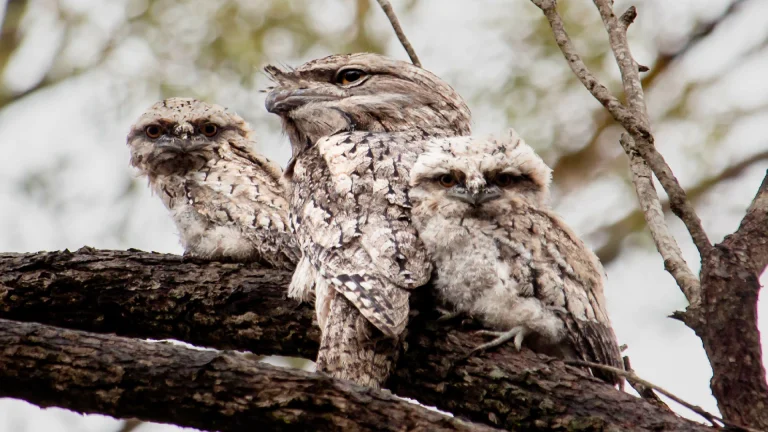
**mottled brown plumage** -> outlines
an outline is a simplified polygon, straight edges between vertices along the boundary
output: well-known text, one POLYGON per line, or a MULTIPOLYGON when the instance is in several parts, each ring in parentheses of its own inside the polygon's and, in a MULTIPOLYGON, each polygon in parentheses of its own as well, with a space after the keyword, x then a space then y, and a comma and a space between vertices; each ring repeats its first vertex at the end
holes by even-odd
POLYGON ((253 150, 252 132, 244 120, 220 106, 186 98, 171 98, 155 104, 133 125, 127 139, 131 154, 131 164, 147 177, 151 188, 161 199, 170 212, 178 229, 186 255, 204 259, 255 262, 274 267, 290 269, 294 268, 300 254, 288 225, 288 205, 280 167, 253 150))
MULTIPOLYGON (((551 170, 513 130, 504 138, 457 137, 431 140, 411 171, 410 199, 413 205, 412 218, 436 268, 435 289, 439 299, 455 310, 477 318, 494 331, 498 339, 481 347, 489 348, 512 338, 518 350, 524 343, 535 350, 563 358, 589 361, 622 368, 622 359, 608 315, 605 301, 603 270, 597 258, 564 222, 547 206, 551 170)), ((594 374, 614 383, 620 382, 617 376, 594 369, 594 374)))
POLYGON ((428 71, 404 62, 368 53, 332 56, 310 62, 294 70, 283 70, 270 65, 266 69, 276 84, 267 97, 266 108, 282 117, 284 130, 291 139, 293 157, 285 174, 293 186, 290 203, 293 227, 304 255, 291 284, 290 295, 306 300, 314 289, 318 322, 323 332, 317 368, 337 377, 349 379, 371 387, 383 384, 394 362, 398 340, 405 327, 408 314, 408 290, 424 284, 429 280, 431 266, 410 222, 410 204, 407 194, 410 169, 422 148, 418 143, 435 136, 465 135, 470 133, 470 115, 466 104, 450 86, 428 71))

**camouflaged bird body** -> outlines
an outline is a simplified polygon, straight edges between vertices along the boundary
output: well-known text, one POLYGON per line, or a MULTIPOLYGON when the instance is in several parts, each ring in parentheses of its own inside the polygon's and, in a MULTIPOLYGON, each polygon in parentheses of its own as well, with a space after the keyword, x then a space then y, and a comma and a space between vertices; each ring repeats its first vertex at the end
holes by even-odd
POLYGON ((521 204, 508 207, 508 213, 496 220, 477 218, 435 218, 424 224, 418 224, 419 231, 437 270, 437 277, 434 283, 439 297, 456 310, 466 312, 498 330, 507 330, 524 324, 534 332, 525 342, 537 351, 564 358, 584 360, 622 368, 621 357, 604 302, 602 268, 594 255, 554 213, 521 204))
POLYGON ((188 98, 170 98, 153 105, 132 127, 126 141, 131 151, 131 164, 148 178, 150 187, 161 199, 170 212, 179 232, 185 255, 211 260, 230 260, 256 262, 273 267, 289 269, 294 268, 301 254, 289 229, 288 218, 288 205, 280 167, 253 150, 252 131, 242 118, 220 106, 188 98))
POLYGON ((431 274, 431 265, 423 246, 410 222, 410 204, 407 193, 410 170, 421 149, 417 144, 423 142, 423 134, 418 132, 384 133, 346 132, 322 139, 297 159, 294 167, 293 181, 301 187, 294 188, 291 199, 292 222, 301 247, 321 282, 317 290, 318 322, 323 328, 328 314, 330 287, 345 296, 372 323, 388 337, 397 337, 406 326, 408 314, 408 290, 426 284, 431 274))
POLYGON ((249 150, 236 145, 224 144, 230 148, 220 149, 201 169, 184 174, 158 177, 151 187, 171 212, 172 217, 180 233, 181 241, 187 255, 203 259, 227 259, 246 262, 259 262, 278 268, 293 269, 301 255, 289 228, 288 215, 288 205, 280 179, 268 171, 280 170, 272 162, 258 155, 250 154, 249 150))
POLYGON ((264 103, 268 111, 280 116, 284 131, 291 141, 293 157, 286 170, 293 192, 290 206, 298 240, 304 255, 291 282, 289 296, 308 301, 315 292, 315 305, 322 335, 317 361, 318 371, 373 387, 382 387, 394 366, 408 314, 408 289, 428 282, 430 265, 408 219, 407 175, 419 150, 412 144, 433 136, 469 135, 471 121, 469 108, 451 86, 429 71, 405 62, 370 53, 331 55, 308 62, 295 69, 268 66, 264 69, 274 82, 264 103))
MULTIPOLYGON (((413 204, 412 220, 435 265, 436 277, 433 282, 439 299, 455 310, 477 318, 489 328, 505 332, 513 330, 522 342, 537 351, 565 358, 584 360, 622 368, 622 359, 607 312, 604 293, 604 271, 597 258, 563 221, 548 207, 548 191, 551 170, 513 130, 504 139, 465 137, 457 137, 431 140, 412 170, 410 197, 413 204), (507 176, 502 187, 496 179, 502 174, 507 176)), ((618 384, 618 377, 595 369, 594 374, 618 384)))

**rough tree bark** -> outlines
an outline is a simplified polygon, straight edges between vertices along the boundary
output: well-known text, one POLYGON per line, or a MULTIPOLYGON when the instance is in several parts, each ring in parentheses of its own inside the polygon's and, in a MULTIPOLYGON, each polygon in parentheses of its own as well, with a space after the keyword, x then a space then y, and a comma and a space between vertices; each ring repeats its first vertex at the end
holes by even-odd
POLYGON ((688 308, 685 312, 677 314, 701 339, 713 370, 711 388, 725 419, 768 431, 768 386, 765 369, 762 362, 762 351, 757 323, 757 305, 760 288, 759 278, 768 264, 768 171, 758 192, 736 232, 728 236, 703 258, 701 274, 702 290, 701 302, 688 308))
POLYGON ((195 350, 168 343, 154 343, 106 335, 99 335, 37 324, 0 320, 0 374, 2 382, 0 395, 22 398, 42 406, 56 406, 87 413, 100 413, 120 417, 133 417, 209 430, 236 431, 261 429, 278 431, 321 430, 400 431, 406 430, 453 431, 493 431, 490 427, 472 424, 425 409, 384 392, 361 387, 354 384, 296 370, 275 367, 251 360, 242 355, 210 350, 195 350))
POLYGON ((191 261, 175 255, 130 251, 100 251, 84 248, 74 253, 68 251, 32 254, 0 253, 0 317, 14 320, 39 322, 70 328, 102 333, 110 332, 126 336, 160 339, 171 338, 185 341, 195 345, 215 347, 221 349, 238 349, 266 355, 277 352, 281 355, 311 358, 316 356, 320 334, 319 329, 313 324, 314 312, 312 308, 286 299, 284 286, 292 274, 279 270, 267 270, 254 266, 213 262, 191 261))
MULTIPOLYGON (((0 254, 0 317, 83 329, 95 332, 114 332, 126 336, 152 338, 165 337, 216 348, 251 350, 259 354, 300 355, 313 359, 319 335, 310 323, 313 312, 309 305, 294 305, 291 300, 282 301, 289 276, 286 272, 250 268, 246 265, 186 262, 179 256, 123 251, 103 251, 85 248, 75 252, 51 252, 36 254, 0 254), (269 323, 269 332, 262 328, 262 323, 269 323)), ((464 323, 436 325, 431 314, 432 308, 415 303, 413 309, 425 311, 411 323, 406 351, 401 357, 396 375, 388 385, 396 394, 407 396, 475 421, 511 429, 552 430, 563 428, 578 430, 710 430, 704 426, 680 418, 647 402, 623 393, 574 369, 524 350, 520 353, 505 349, 465 359, 465 353, 481 342, 464 323)), ((429 304, 428 299, 413 300, 429 304)))

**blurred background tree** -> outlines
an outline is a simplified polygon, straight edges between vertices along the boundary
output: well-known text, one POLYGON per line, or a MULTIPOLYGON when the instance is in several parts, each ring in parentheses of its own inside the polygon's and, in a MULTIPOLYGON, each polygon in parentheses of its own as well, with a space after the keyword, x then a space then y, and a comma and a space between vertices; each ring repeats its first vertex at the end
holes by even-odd
MULTIPOLYGON (((262 90, 270 84, 260 69, 267 63, 294 65, 336 52, 372 51, 407 59, 378 5, 370 0, 28 0, 8 0, 3 3, 0 43, 0 197, 0 250, 18 252, 93 247, 181 252, 172 224, 161 205, 129 169, 124 137, 135 118, 156 100, 170 96, 191 96, 228 106, 250 121, 260 137, 259 150, 283 164, 291 151, 277 119, 264 111, 262 90)), ((651 243, 628 176, 626 159, 618 143, 620 130, 569 71, 539 10, 526 0, 394 0, 393 5, 424 66, 448 80, 467 99, 475 118, 475 133, 499 132, 513 125, 555 170, 555 207, 593 246, 607 268, 609 307, 620 341, 629 345, 628 353, 638 374, 715 413, 716 407, 707 384, 711 373, 699 340, 683 325, 665 317, 686 304, 651 243)), ((643 77, 657 143, 691 197, 713 242, 734 230, 768 166, 768 146, 763 130, 768 118, 768 6, 764 0, 616 0, 618 11, 634 3, 641 14, 629 34, 636 59, 651 69, 643 77)), ((100 416, 81 416, 58 409, 40 410, 21 401, 1 400, 0 431, 175 431, 172 426, 122 422, 100 416)), ((587 64, 619 93, 621 83, 599 17, 589 0, 560 1, 560 11, 587 64)), ((668 219, 689 262, 695 266, 699 259, 679 220, 668 219)), ((768 315, 768 302, 762 300, 759 310, 768 315)))

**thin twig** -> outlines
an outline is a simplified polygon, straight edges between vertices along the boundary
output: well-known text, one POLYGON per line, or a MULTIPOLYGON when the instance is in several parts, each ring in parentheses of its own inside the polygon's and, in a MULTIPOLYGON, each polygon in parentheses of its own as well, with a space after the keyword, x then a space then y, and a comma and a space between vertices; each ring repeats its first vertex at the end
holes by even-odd
MULTIPOLYGON (((640 397, 655 405, 670 411, 672 411, 666 403, 654 392, 652 388, 648 387, 636 382, 627 380, 632 388, 640 395, 640 397)), ((624 370, 634 373, 631 364, 629 356, 623 356, 624 370)))
POLYGON ((377 0, 378 4, 379 4, 389 20, 401 44, 404 48, 409 56, 413 64, 419 67, 423 66, 422 65, 415 51, 405 35, 393 8, 388 0, 377 0))
POLYGON ((691 304, 696 304, 700 301, 701 289, 699 280, 689 268, 675 239, 671 234, 665 221, 664 211, 652 181, 652 173, 645 161, 639 154, 634 142, 628 133, 623 133, 620 142, 629 159, 632 179, 642 211, 657 249, 663 259, 665 268, 673 277, 691 304))
MULTIPOLYGON (((598 122, 585 146, 579 149, 561 156, 553 167, 559 187, 565 191, 573 189, 582 183, 579 181, 572 181, 570 179, 583 180, 583 172, 595 172, 601 159, 594 157, 599 151, 598 147, 599 139, 610 124, 613 119, 609 114, 605 116, 600 116, 598 122)), ((671 65, 679 61, 703 42, 710 35, 730 19, 746 0, 732 0, 729 6, 719 15, 710 20, 697 24, 685 42, 672 52, 658 54, 654 60, 649 63, 654 66, 648 73, 643 75, 643 88, 646 89, 652 86, 665 75, 671 65)), ((750 50, 742 58, 755 53, 750 50)), ((689 196, 691 196, 691 190, 686 190, 689 196)))
MULTIPOLYGON (((542 10, 552 29, 557 44, 572 70, 582 83, 590 92, 630 134, 635 141, 639 151, 662 185, 669 196, 672 210, 684 223, 701 255, 704 256, 712 247, 692 206, 682 188, 664 159, 655 149, 653 137, 647 124, 632 111, 623 105, 589 70, 579 56, 565 29, 561 18, 556 10, 556 2, 552 0, 530 0, 542 10)), ((631 64, 636 76, 638 72, 637 63, 630 57, 624 58, 628 51, 616 56, 620 66, 631 64)), ((611 15, 618 27, 618 20, 611 10, 611 15)), ((622 69, 622 77, 627 72, 622 69)), ((631 84, 632 89, 636 88, 635 84, 631 84)))
POLYGON ((564 360, 564 363, 568 365, 600 369, 611 372, 623 377, 629 381, 657 391, 663 395, 701 416, 711 423, 715 427, 725 426, 751 432, 759 432, 759 431, 730 423, 696 405, 691 404, 676 396, 670 392, 654 384, 639 377, 633 372, 597 363, 579 360, 564 360))
MULTIPOLYGON (((638 208, 612 223, 598 228, 586 235, 587 238, 603 237, 608 239, 594 252, 606 266, 617 257, 622 243, 630 234, 640 231, 646 226, 644 213, 642 208, 638 208)), ((737 178, 757 163, 768 160, 768 150, 752 155, 701 181, 697 184, 686 189, 690 199, 695 203, 708 193, 716 186, 727 180, 737 178)), ((665 214, 669 212, 670 206, 668 201, 662 201, 661 205, 665 214)))

